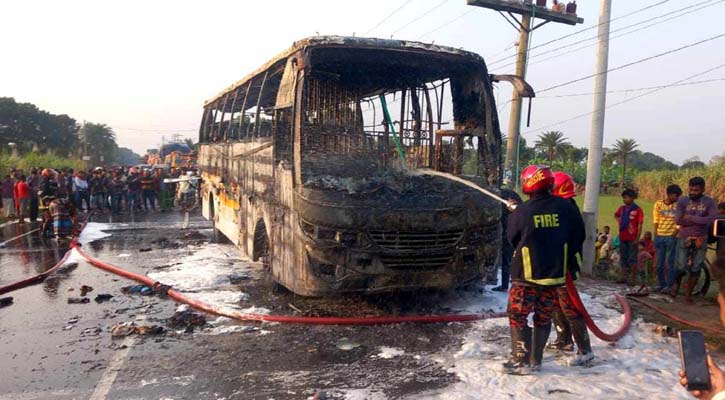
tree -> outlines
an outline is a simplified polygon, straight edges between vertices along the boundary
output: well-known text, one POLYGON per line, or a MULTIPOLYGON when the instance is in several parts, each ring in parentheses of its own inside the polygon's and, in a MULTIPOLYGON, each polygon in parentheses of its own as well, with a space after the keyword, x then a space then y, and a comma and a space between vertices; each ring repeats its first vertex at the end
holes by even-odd
POLYGON ((625 187, 625 181, 627 162, 628 157, 632 155, 637 147, 639 146, 637 142, 633 139, 628 139, 618 139, 614 146, 613 145, 613 150, 617 157, 622 163, 622 168, 621 187, 625 187))
POLYGON ((681 167, 683 169, 694 169, 703 168, 707 165, 706 164, 700 160, 699 156, 694 156, 684 160, 684 161, 681 167))
POLYGON ((565 137, 563 132, 559 131, 549 131, 541 134, 535 144, 535 148, 545 151, 549 161, 549 165, 553 164, 554 159, 557 154, 562 154, 563 146, 569 144, 567 139, 565 137))
POLYGON ((115 134, 111 128, 104 124, 100 124, 85 122, 79 131, 79 135, 84 155, 91 156, 91 162, 101 164, 113 161, 116 157, 118 148, 116 140, 115 134))
POLYGON ((0 146, 6 146, 10 143, 15 143, 18 150, 22 152, 29 151, 33 149, 42 150, 58 153, 65 157, 77 147, 77 135, 78 127, 74 119, 66 115, 55 115, 39 109, 35 105, 28 103, 17 103, 14 98, 0 97, 0 146))
POLYGON ((711 158, 710 163, 712 165, 725 165, 725 152, 722 153, 724 154, 714 156, 711 158))
POLYGON ((141 159, 140 155, 132 151, 131 149, 123 147, 119 147, 116 152, 116 156, 114 161, 120 164, 129 165, 134 165, 140 163, 141 159))

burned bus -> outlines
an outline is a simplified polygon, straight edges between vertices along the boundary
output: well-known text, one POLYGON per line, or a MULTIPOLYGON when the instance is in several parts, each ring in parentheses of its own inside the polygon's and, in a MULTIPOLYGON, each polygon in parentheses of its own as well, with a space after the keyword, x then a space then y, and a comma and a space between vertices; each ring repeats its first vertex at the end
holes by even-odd
POLYGON ((215 232, 224 235, 255 261, 263 260, 275 282, 300 295, 317 296, 354 292, 367 293, 429 288, 452 288, 479 280, 496 261, 500 243, 500 205, 475 190, 453 181, 420 173, 425 168, 452 173, 483 186, 497 186, 501 177, 501 138, 490 78, 483 59, 474 53, 436 45, 397 40, 329 36, 304 39, 205 103, 200 129, 199 168, 202 174, 202 214, 213 222, 215 232))

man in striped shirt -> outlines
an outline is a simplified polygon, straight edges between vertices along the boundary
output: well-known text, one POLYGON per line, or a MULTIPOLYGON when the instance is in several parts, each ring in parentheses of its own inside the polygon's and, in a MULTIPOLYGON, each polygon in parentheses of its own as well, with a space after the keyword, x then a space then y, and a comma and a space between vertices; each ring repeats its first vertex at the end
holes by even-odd
POLYGON ((682 193, 682 189, 675 184, 667 186, 665 199, 659 200, 655 203, 653 213, 653 221, 655 233, 655 237, 654 241, 657 277, 659 286, 658 290, 661 291, 671 286, 676 277, 675 259, 676 249, 676 238, 679 228, 675 221, 676 204, 682 193), (665 276, 665 261, 667 265, 669 273, 665 276))

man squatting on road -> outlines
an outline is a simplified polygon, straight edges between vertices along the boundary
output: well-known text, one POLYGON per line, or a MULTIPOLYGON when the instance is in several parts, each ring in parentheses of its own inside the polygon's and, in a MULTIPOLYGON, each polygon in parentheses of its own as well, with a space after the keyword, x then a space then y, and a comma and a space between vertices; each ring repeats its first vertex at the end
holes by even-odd
POLYGON ((584 240, 585 232, 583 220, 577 208, 569 201, 553 196, 554 175, 549 166, 532 165, 523 170, 521 178, 523 192, 529 197, 509 218, 507 229, 508 239, 515 249, 511 270, 512 286, 509 294, 508 311, 512 344, 511 359, 503 365, 506 371, 521 374, 540 370, 544 350, 550 333, 552 316, 559 302, 560 292, 558 288, 564 285, 570 257, 568 249, 580 249, 584 240), (527 317, 533 312, 533 330, 528 326, 527 317))

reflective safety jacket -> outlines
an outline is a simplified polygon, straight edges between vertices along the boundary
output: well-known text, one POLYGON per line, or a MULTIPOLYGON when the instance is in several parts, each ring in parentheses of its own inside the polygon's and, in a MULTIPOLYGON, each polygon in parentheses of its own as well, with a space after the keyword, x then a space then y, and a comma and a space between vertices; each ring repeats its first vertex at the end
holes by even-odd
POLYGON ((511 276, 512 280, 538 286, 562 286, 565 282, 565 275, 569 269, 568 265, 572 260, 572 252, 581 249, 585 236, 583 219, 578 209, 568 200, 547 194, 536 196, 520 205, 509 217, 507 229, 507 238, 516 250, 511 265, 511 276))

